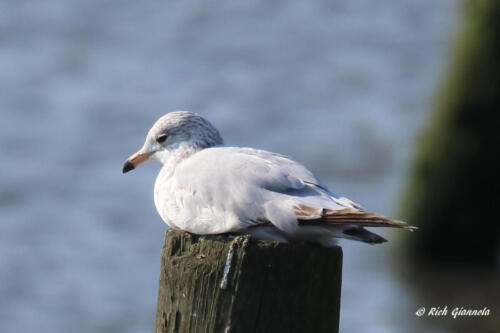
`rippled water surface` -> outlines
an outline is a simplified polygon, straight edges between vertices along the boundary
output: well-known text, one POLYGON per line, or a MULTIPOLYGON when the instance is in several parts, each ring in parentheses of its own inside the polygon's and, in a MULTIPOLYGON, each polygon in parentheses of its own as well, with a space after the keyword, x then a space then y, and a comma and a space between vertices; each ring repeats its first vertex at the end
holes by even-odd
MULTIPOLYGON (((454 0, 317 1, 61 1, 10 1, 0 2, 0 149, 2 169, 0 176, 0 332, 147 332, 153 330, 160 256, 165 227, 154 208, 151 188, 160 165, 148 164, 125 176, 120 173, 123 160, 141 146, 149 126, 164 113, 178 108, 200 112, 219 128, 227 143, 257 147, 288 154, 311 168, 331 189, 363 204, 366 208, 389 215, 395 213, 416 134, 428 116, 430 99, 441 73, 456 11, 454 0)), ((341 332, 399 332, 413 324, 420 329, 427 327, 413 315, 418 303, 406 282, 395 277, 389 255, 399 250, 395 241, 378 247, 344 242, 344 272, 341 319, 341 332)), ((398 233, 381 232, 393 240, 398 233)))

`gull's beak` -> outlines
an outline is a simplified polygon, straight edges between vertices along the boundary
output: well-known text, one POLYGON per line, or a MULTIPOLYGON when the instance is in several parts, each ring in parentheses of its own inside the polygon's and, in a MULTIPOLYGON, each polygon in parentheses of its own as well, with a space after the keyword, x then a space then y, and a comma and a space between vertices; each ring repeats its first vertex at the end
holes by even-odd
POLYGON ((122 171, 123 175, 124 174, 134 169, 141 164, 149 159, 149 154, 143 154, 138 152, 134 154, 125 162, 122 171))

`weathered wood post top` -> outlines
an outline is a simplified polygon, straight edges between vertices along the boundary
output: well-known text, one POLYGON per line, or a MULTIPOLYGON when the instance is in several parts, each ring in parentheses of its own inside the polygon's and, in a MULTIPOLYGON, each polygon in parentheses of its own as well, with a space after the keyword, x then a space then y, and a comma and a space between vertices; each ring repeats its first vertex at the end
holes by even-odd
POLYGON ((162 255, 157 312, 154 332, 192 332, 196 333, 221 332, 225 333, 236 332, 292 332, 331 333, 338 332, 342 266, 342 251, 340 247, 326 248, 310 244, 280 243, 268 241, 259 241, 247 236, 200 236, 177 230, 169 229, 166 234, 162 255))

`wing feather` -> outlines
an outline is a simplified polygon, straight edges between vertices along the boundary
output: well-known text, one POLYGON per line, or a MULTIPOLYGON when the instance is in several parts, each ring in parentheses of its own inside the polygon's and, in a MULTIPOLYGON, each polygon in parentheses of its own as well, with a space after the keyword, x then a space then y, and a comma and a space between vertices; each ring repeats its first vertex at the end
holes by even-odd
POLYGON ((205 149, 185 160, 176 167, 172 184, 164 187, 164 197, 168 202, 164 206, 170 208, 162 214, 177 227, 196 233, 221 233, 233 231, 271 222, 275 227, 288 234, 294 234, 301 224, 323 227, 333 227, 372 226, 400 227, 410 230, 417 229, 401 221, 394 220, 362 210, 360 206, 346 198, 338 196, 328 190, 307 168, 285 156, 260 150, 225 146, 205 149))
POLYGON ((330 226, 353 224, 360 226, 375 227, 397 227, 412 231, 418 228, 417 227, 408 225, 407 223, 402 221, 388 218, 381 215, 369 212, 356 210, 352 208, 346 208, 339 210, 324 209, 302 205, 297 205, 294 209, 300 225, 332 225, 330 226))

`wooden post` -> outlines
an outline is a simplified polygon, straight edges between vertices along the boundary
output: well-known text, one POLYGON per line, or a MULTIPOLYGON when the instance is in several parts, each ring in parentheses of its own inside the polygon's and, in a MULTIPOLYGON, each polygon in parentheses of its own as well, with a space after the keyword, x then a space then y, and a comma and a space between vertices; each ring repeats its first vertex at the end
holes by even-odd
POLYGON ((161 271, 155 329, 155 333, 172 332, 180 333, 239 332, 300 332, 331 333, 338 332, 340 301, 342 261, 342 251, 340 247, 326 248, 310 244, 288 244, 266 241, 258 241, 246 236, 200 236, 177 230, 167 230, 162 254, 161 271))

